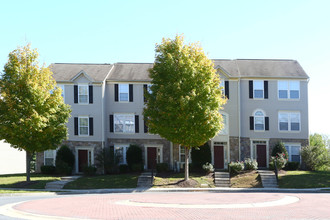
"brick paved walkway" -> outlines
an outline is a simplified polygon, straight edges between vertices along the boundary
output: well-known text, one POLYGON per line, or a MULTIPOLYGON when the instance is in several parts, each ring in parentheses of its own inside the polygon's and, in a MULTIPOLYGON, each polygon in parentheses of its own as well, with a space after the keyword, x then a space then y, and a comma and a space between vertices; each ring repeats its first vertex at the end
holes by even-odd
POLYGON ((251 219, 330 219, 330 194, 314 193, 301 194, 301 193, 229 193, 198 193, 143 193, 121 194, 109 194, 68 196, 50 199, 45 199, 27 202, 19 204, 13 207, 14 210, 40 215, 42 218, 59 216, 72 218, 103 219, 134 219, 138 220, 143 219, 234 219, 242 219, 246 220, 251 219), (256 203, 261 204, 269 202, 274 202, 271 207, 260 207, 238 208, 233 207, 229 208, 211 208, 215 205, 255 204, 256 203), (289 198, 299 198, 287 205, 279 204, 276 205, 276 201, 280 201, 289 198), (204 205, 199 208, 180 208, 179 205, 204 205), (166 207, 166 204, 179 204, 177 208, 170 207, 166 207), (153 204, 154 208, 147 204, 153 204), (124 204, 128 199, 129 203, 124 204))

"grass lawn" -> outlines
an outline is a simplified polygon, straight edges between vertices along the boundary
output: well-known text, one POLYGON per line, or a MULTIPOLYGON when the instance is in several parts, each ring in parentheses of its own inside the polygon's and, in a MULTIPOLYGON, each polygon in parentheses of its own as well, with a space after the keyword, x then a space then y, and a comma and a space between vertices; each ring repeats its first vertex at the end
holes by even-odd
POLYGON ((313 188, 330 187, 330 171, 287 171, 286 174, 282 175, 279 176, 279 187, 282 188, 313 188))
POLYGON ((138 178, 139 174, 121 174, 117 175, 102 175, 96 176, 82 177, 72 182, 70 182, 64 186, 64 189, 96 189, 117 188, 135 188, 137 185, 138 178))
POLYGON ((197 188, 202 187, 211 187, 211 188, 215 187, 214 184, 214 180, 212 176, 210 175, 206 175, 195 173, 190 173, 190 177, 192 184, 191 183, 188 185, 183 182, 184 178, 184 173, 159 173, 155 178, 153 187, 171 188, 178 187, 193 187, 197 188))
POLYGON ((231 187, 234 188, 262 188, 262 185, 260 175, 256 172, 258 171, 250 171, 246 172, 243 172, 239 174, 232 177, 231 178, 230 183, 231 181, 231 187))
POLYGON ((30 183, 26 183, 26 174, 12 174, 8 175, 0 175, 0 188, 19 188, 40 189, 44 189, 46 184, 48 182, 60 180, 60 178, 58 177, 49 176, 40 174, 31 174, 31 179, 30 183))

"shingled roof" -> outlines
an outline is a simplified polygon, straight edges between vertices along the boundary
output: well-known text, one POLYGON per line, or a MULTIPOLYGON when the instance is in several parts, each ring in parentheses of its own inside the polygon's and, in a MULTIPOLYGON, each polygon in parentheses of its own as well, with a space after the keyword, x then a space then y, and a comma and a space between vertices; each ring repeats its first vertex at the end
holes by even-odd
POLYGON ((151 81, 148 70, 149 69, 153 67, 153 63, 116 63, 108 78, 107 79, 107 80, 112 81, 148 81, 146 82, 151 81))
POLYGON ((215 68, 219 68, 223 70, 229 77, 252 78, 295 78, 308 79, 308 76, 300 65, 296 60, 267 59, 246 59, 226 60, 222 60, 214 59, 215 68))
MULTIPOLYGON (((113 65, 109 64, 84 64, 56 63, 51 65, 55 80, 59 82, 72 81, 76 77, 83 72, 95 82, 102 82, 107 77, 107 81, 128 82, 147 82, 151 81, 148 70, 153 67, 153 63, 117 63, 113 65)), ((309 78, 298 62, 296 60, 264 59, 237 59, 233 60, 225 59, 213 59, 214 67, 221 70, 230 78, 284 78, 305 79, 309 78)))
POLYGON ((113 65, 109 64, 86 64, 64 63, 55 63, 50 65, 50 67, 53 73, 53 77, 57 82, 61 82, 72 81, 82 73, 87 74, 87 78, 88 77, 94 82, 101 82, 105 80, 109 73, 113 65))

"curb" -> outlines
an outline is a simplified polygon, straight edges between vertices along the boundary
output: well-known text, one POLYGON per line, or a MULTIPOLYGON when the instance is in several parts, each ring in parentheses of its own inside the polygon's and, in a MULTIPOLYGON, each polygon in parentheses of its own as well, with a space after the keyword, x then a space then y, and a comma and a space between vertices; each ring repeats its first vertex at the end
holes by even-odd
POLYGON ((246 192, 268 192, 291 193, 330 193, 330 188, 316 188, 300 189, 278 188, 222 188, 218 187, 216 188, 131 188, 109 189, 89 189, 85 190, 63 189, 59 189, 52 191, 53 190, 37 189, 26 189, 4 188, 0 188, 0 190, 26 191, 31 191, 31 193, 0 193, 0 197, 7 196, 25 196, 38 195, 36 196, 45 195, 55 195, 78 194, 91 194, 114 193, 135 193, 150 192, 148 193, 157 192, 208 192, 218 193, 223 192, 223 193, 246 192), (33 191, 38 191, 38 193, 34 193, 33 191))

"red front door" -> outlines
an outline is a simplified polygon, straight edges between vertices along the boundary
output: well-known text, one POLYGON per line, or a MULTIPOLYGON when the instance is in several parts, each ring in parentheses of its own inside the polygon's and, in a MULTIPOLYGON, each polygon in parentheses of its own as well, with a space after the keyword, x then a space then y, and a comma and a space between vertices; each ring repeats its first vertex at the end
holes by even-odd
POLYGON ((147 150, 147 159, 148 167, 146 168, 151 169, 156 168, 157 151, 157 148, 155 147, 148 147, 147 150))
POLYGON ((214 146, 214 168, 217 169, 223 169, 224 167, 224 147, 222 146, 214 146))
POLYGON ((83 167, 88 165, 88 150, 78 150, 78 172, 83 172, 83 167))
POLYGON ((257 157, 258 167, 267 167, 266 156, 266 145, 256 145, 257 151, 257 157))

